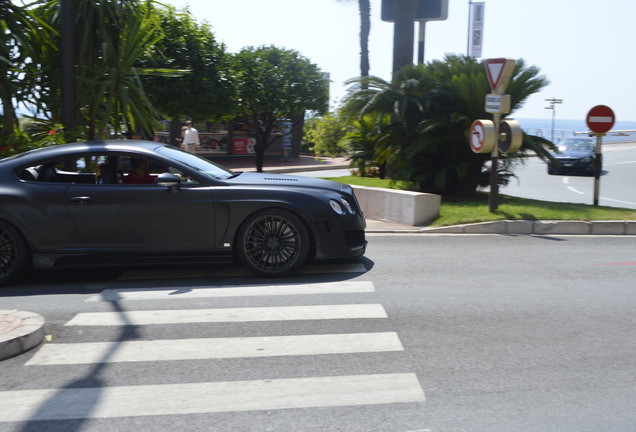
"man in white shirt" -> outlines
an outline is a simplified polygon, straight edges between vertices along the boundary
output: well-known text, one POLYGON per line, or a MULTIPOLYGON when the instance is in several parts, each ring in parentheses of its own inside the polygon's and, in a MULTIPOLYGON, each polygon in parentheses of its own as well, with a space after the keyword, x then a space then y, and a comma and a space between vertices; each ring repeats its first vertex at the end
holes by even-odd
POLYGON ((182 147, 190 153, 195 153, 196 146, 200 144, 199 140, 198 131, 193 127, 191 121, 186 121, 186 127, 183 132, 183 138, 182 147))

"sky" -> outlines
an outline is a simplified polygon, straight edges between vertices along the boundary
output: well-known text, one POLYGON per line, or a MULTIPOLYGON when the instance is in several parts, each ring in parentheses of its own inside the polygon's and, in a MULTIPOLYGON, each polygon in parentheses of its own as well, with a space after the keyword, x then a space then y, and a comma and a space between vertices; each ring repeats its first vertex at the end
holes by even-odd
MULTIPOLYGON (((499 58, 524 59, 527 65, 537 66, 550 83, 543 91, 528 98, 524 106, 512 115, 517 118, 551 119, 553 114, 546 99, 561 99, 554 112, 557 119, 584 120, 589 110, 596 105, 603 104, 613 109, 617 121, 636 122, 636 0, 485 0, 485 9, 482 59, 499 58)), ((161 0, 178 8, 188 6, 196 20, 210 25, 217 40, 225 44, 227 51, 234 53, 247 46, 271 45, 297 51, 331 76, 330 95, 331 107, 336 108, 347 92, 346 80, 359 76, 359 21, 357 0, 183 0, 161 0)), ((448 20, 427 22, 425 26, 425 62, 444 59, 445 54, 467 54, 469 0, 449 0, 448 20)), ((387 80, 391 77, 393 46, 393 24, 380 20, 381 0, 371 0, 370 73, 387 80)))

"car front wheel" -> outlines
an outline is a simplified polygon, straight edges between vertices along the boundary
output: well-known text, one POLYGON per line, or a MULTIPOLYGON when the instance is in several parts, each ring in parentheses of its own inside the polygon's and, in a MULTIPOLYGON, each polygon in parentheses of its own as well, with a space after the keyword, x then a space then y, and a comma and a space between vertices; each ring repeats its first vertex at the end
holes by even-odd
POLYGON ((308 231, 302 220, 291 212, 280 209, 271 209, 258 212, 247 218, 239 230, 237 240, 238 254, 243 264, 252 271, 260 275, 274 277, 282 276, 292 273, 306 261, 309 252, 310 242, 308 231))
POLYGON ((0 286, 5 285, 13 281, 19 277, 26 271, 29 260, 28 248, 26 242, 20 232, 6 222, 0 221, 0 286))

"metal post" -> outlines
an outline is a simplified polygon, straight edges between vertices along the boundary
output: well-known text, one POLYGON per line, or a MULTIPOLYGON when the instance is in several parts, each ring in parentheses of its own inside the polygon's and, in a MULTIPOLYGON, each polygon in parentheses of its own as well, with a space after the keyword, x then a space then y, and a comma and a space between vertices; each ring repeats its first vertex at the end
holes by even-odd
POLYGON ((467 47, 466 56, 470 58, 470 50, 471 30, 471 22, 472 4, 472 0, 469 0, 468 3, 469 6, 468 11, 468 18, 467 39, 467 47))
POLYGON ((489 210, 492 214, 498 209, 498 194, 499 190, 498 185, 498 167, 499 145, 499 130, 501 114, 493 114, 494 125, 495 129, 495 143, 491 152, 491 161, 490 184, 489 206, 489 210))
POLYGON ((418 63, 420 64, 424 64, 424 59, 425 37, 425 27, 426 21, 419 21, 419 30, 418 53, 418 63))
POLYGON ((596 147, 595 161, 594 174, 595 178, 594 183, 594 200, 593 205, 598 206, 600 191, 600 177, 602 169, 602 136, 605 134, 598 134, 597 132, 596 137, 597 138, 596 147))
POLYGON ((545 107, 545 109, 551 109, 552 111, 552 119, 551 138, 551 142, 554 143, 555 118, 556 110, 555 105, 563 102, 563 100, 561 99, 551 98, 553 99, 546 99, 544 100, 550 103, 550 107, 545 107))

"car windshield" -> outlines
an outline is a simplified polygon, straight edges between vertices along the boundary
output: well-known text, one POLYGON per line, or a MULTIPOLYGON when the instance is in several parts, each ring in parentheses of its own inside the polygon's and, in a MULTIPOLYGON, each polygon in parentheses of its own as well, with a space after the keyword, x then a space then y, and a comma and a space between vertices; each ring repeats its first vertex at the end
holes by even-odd
POLYGON ((561 152, 569 150, 581 150, 586 151, 593 150, 593 142, 589 140, 584 140, 568 139, 560 142, 559 145, 559 151, 561 152))
POLYGON ((222 180, 234 177, 236 173, 212 162, 189 153, 177 148, 165 146, 157 148, 157 152, 165 156, 178 161, 192 168, 205 175, 217 180, 222 180))

